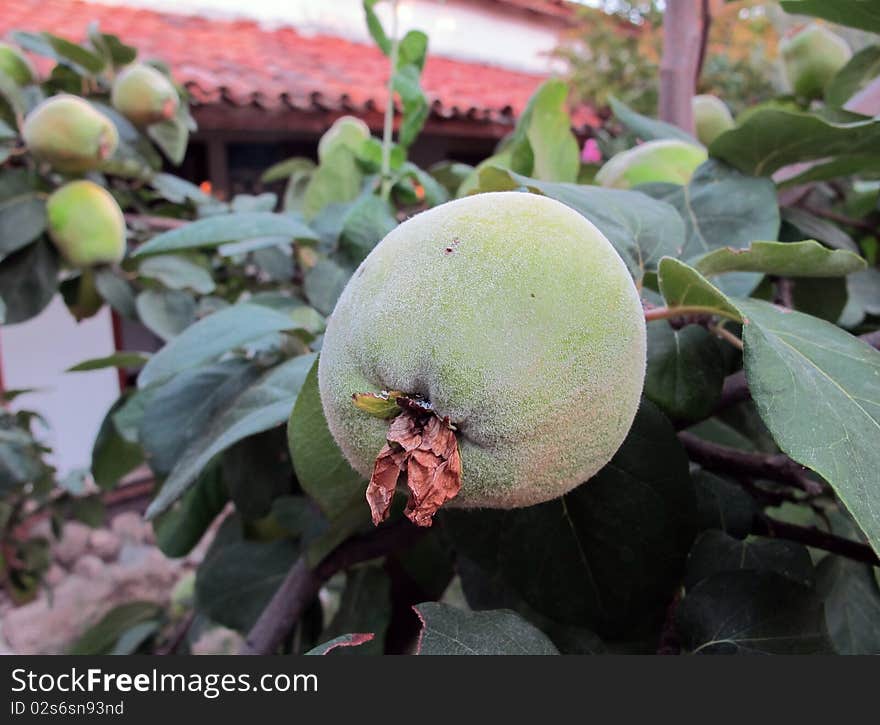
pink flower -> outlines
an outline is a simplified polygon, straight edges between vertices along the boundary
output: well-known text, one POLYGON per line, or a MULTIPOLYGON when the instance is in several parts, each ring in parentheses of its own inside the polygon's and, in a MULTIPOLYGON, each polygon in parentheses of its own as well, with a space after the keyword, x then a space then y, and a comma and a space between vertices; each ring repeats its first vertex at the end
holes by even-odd
POLYGON ((599 163, 603 159, 597 143, 595 139, 590 138, 585 141, 581 155, 581 162, 588 164, 592 164, 599 163))

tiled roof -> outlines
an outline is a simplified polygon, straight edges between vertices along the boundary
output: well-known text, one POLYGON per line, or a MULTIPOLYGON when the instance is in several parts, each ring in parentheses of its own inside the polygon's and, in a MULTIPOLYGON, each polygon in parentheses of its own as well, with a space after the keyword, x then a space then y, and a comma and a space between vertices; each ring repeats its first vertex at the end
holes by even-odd
MULTIPOLYGON (((251 109, 365 113, 381 110, 385 104, 388 61, 377 48, 337 37, 299 34, 294 28, 264 29, 250 21, 234 21, 156 12, 128 7, 85 3, 78 0, 4 0, 0 20, 0 36, 12 30, 47 31, 77 41, 85 40, 88 23, 97 21, 102 31, 118 35, 122 40, 138 47, 143 58, 158 58, 171 65, 176 79, 186 85, 196 105, 224 104, 251 109)), ((509 125, 524 106, 544 76, 430 55, 423 76, 423 86, 431 101, 433 118, 509 125)), ((583 107, 573 114, 576 128, 599 123, 592 111, 583 107)))

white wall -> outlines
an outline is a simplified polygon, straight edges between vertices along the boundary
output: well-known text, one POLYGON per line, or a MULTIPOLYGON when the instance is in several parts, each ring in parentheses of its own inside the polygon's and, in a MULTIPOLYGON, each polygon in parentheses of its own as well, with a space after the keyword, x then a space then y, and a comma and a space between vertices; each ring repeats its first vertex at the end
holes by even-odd
MULTIPOLYGON (((401 33, 414 28, 427 32, 430 40, 429 53, 465 60, 478 61, 533 72, 548 72, 558 66, 545 55, 557 45, 558 26, 512 12, 455 0, 399 0, 399 14, 401 33)), ((101 3, 145 7, 156 11, 203 15, 218 18, 245 18, 254 20, 269 28, 288 25, 303 33, 336 35, 361 42, 371 42, 366 29, 361 0, 90 0, 101 3)), ((390 28, 390 3, 384 1, 375 7, 386 28, 390 28)))
POLYGON ((22 395, 13 401, 13 409, 36 410, 46 418, 52 428, 41 439, 54 449, 52 461, 62 474, 79 467, 89 467, 93 442, 105 414, 119 394, 118 377, 115 369, 65 374, 64 370, 86 359, 112 354, 114 350, 111 316, 106 306, 94 317, 79 323, 70 315, 60 296, 56 296, 48 307, 38 316, 23 323, 0 327, 0 362, 2 366, 4 387, 8 389, 39 388, 37 392, 22 395))

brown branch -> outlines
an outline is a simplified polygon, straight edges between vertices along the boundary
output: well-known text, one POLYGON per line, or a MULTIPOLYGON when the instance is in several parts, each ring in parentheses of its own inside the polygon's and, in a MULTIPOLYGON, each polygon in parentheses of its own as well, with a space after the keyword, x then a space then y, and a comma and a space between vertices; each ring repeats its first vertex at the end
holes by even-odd
POLYGON ((789 309, 794 309, 794 299, 793 295, 794 289, 794 283, 791 279, 783 277, 776 277, 774 280, 775 294, 774 303, 789 309))
POLYGON ((690 458, 707 470, 725 473, 729 473, 773 480, 795 486, 812 495, 819 495, 825 491, 825 487, 808 476, 805 468, 784 454, 751 453, 713 443, 700 438, 683 430, 678 436, 690 458))
POLYGON ((675 125, 692 135, 694 129, 692 104, 695 88, 695 79, 700 47, 700 5, 703 0, 669 0, 666 7, 663 25, 664 45, 660 68, 660 86, 659 113, 661 120, 675 125))
POLYGON ((407 520, 401 520, 392 524, 383 526, 370 533, 349 539, 334 550, 314 568, 310 567, 304 555, 293 566, 249 633, 240 654, 270 654, 276 651, 324 584, 335 574, 355 564, 382 556, 410 543, 426 533, 427 529, 415 526, 407 520))
POLYGON ((190 220, 167 217, 156 216, 126 213, 124 215, 126 222, 136 225, 148 227, 159 230, 170 230, 182 227, 190 223, 190 220))
POLYGON ((701 34, 698 59, 694 79, 695 90, 698 87, 706 57, 712 18, 710 4, 709 0, 702 0, 700 12, 701 18, 701 34))
POLYGON ((874 551, 867 545, 825 532, 813 527, 804 527, 777 520, 763 515, 756 517, 753 533, 764 536, 792 541, 835 554, 843 557, 875 566, 880 566, 880 559, 874 551))

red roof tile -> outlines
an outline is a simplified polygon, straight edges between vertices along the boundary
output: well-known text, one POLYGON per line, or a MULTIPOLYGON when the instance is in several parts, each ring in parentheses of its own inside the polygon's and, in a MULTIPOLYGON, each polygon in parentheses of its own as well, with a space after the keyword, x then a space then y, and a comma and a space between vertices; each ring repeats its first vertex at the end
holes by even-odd
MULTIPOLYGON (((76 0, 4 0, 0 21, 0 35, 13 30, 46 31, 77 41, 85 40, 87 24, 97 20, 102 31, 118 35, 122 40, 138 47, 143 58, 159 58, 171 66, 177 80, 185 84, 198 106, 222 103, 271 109, 322 110, 353 112, 380 110, 385 104, 388 61, 377 48, 337 37, 304 35, 289 27, 269 31, 250 21, 232 21, 163 13, 128 7, 91 4, 76 0)), ((431 102, 433 116, 510 124, 545 76, 429 55, 422 82, 431 102)), ((576 127, 598 124, 593 112, 585 108, 574 114, 576 127)))

